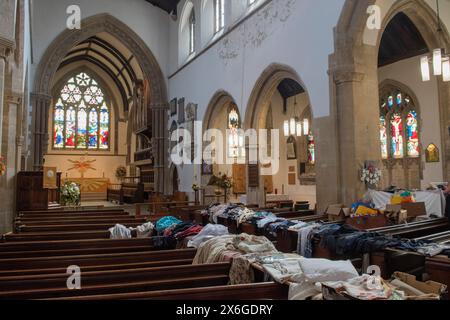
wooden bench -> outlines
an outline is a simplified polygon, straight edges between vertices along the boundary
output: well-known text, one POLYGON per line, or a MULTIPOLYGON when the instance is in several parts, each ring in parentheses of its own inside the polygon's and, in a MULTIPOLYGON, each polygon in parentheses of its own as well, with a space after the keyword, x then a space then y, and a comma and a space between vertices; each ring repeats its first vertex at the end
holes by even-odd
POLYGON ((82 296, 74 297, 49 299, 52 300, 129 300, 190 300, 188 301, 222 300, 287 300, 289 287, 287 285, 283 285, 273 282, 251 284, 205 287, 184 289, 168 290, 163 290, 133 293, 86 296, 82 296))
POLYGON ((0 244, 0 260, 13 258, 65 256, 70 255, 99 254, 106 253, 137 252, 153 251, 153 243, 151 238, 145 239, 133 239, 113 240, 107 239, 98 241, 90 240, 77 240, 66 242, 62 241, 30 243, 11 243, 11 246, 3 246, 5 245, 9 245, 9 243, 0 244), (23 247, 28 245, 33 245, 28 248, 23 247))
POLYGON ((71 265, 76 265, 81 268, 97 266, 107 266, 119 264, 142 263, 154 263, 163 261, 184 260, 192 261, 196 253, 196 249, 185 249, 183 250, 168 250, 156 251, 134 252, 128 252, 101 254, 74 255, 70 256, 38 257, 2 259, 0 266, 0 273, 6 275, 19 270, 27 270, 31 274, 33 270, 52 269, 57 269, 66 268, 71 265))
POLYGON ((2 277, 0 280, 0 299, 28 299, 90 295, 117 293, 137 292, 167 289, 177 289, 193 287, 206 286, 225 285, 228 281, 228 276, 230 263, 218 263, 214 264, 194 265, 160 267, 141 269, 118 270, 104 271, 83 272, 81 279, 81 289, 77 290, 72 290, 68 289, 66 283, 68 275, 54 275, 50 274, 12 277, 2 277))
MULTIPOLYGON (((23 225, 19 226, 19 233, 46 232, 53 232, 74 231, 97 231, 104 230, 108 231, 108 229, 114 227, 117 223, 99 223, 79 224, 73 223, 75 224, 51 225, 23 225)), ((130 227, 137 227, 143 224, 134 222, 132 223, 127 223, 123 226, 130 227)))
POLYGON ((8 233, 3 235, 3 242, 20 241, 40 241, 63 240, 90 239, 110 239, 110 232, 107 230, 101 230, 99 231, 79 231, 63 232, 59 231, 53 232, 37 232, 15 233, 8 233))

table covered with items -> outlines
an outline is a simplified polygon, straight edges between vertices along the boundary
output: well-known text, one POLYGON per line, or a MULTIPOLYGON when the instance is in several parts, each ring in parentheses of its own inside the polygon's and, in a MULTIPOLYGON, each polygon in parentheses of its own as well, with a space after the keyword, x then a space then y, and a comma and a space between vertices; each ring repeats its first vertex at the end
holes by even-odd
MULTIPOLYGON (((432 190, 428 191, 424 191, 410 192, 415 202, 424 202, 426 210, 426 214, 429 216, 443 217, 445 210, 445 198, 444 194, 442 190, 432 190)), ((401 193, 394 194, 387 192, 372 190, 368 190, 365 196, 365 200, 372 202, 375 206, 375 208, 381 210, 385 210, 388 205, 393 203, 392 202, 393 197, 401 197, 401 193)))

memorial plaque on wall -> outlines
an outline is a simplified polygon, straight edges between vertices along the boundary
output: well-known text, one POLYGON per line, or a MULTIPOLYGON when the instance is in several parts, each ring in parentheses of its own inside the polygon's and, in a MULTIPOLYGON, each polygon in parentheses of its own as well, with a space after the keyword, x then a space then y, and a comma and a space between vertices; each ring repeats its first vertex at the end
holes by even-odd
POLYGON ((259 187, 259 169, 258 164, 249 164, 248 167, 248 183, 249 187, 259 187))
POLYGON ((232 166, 233 182, 233 193, 238 194, 245 194, 246 192, 246 183, 245 168, 245 164, 233 164, 232 166))

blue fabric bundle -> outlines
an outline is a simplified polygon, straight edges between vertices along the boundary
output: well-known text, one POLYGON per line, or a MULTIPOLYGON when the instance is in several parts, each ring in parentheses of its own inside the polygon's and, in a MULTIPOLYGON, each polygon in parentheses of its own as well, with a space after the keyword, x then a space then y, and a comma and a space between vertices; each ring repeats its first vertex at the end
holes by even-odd
POLYGON ((158 233, 162 233, 165 230, 171 226, 175 224, 177 225, 183 222, 181 221, 176 218, 172 216, 167 216, 162 218, 156 222, 156 229, 158 233))

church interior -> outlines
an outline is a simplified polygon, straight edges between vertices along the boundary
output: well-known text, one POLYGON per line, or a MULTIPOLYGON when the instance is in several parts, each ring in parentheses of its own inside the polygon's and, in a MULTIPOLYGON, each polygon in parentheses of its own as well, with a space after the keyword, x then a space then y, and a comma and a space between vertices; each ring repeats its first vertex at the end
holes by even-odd
POLYGON ((0 0, 0 300, 391 300, 449 300, 450 279, 450 47, 450 0, 77 0, 0 0))

